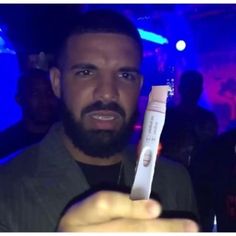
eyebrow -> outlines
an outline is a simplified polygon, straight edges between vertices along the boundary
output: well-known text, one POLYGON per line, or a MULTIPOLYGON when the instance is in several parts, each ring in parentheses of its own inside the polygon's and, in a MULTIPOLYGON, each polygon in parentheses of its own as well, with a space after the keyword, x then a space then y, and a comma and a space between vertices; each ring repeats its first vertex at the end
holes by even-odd
POLYGON ((70 67, 70 70, 83 69, 83 68, 86 69, 97 69, 97 67, 95 65, 87 63, 78 63, 80 64, 75 64, 70 67))
MULTIPOLYGON (((78 63, 80 64, 75 64, 71 66, 70 70, 83 69, 89 69, 94 70, 98 69, 95 65, 88 63, 78 63)), ((123 67, 118 70, 121 72, 130 72, 139 74, 141 73, 140 70, 135 67, 123 67)))
POLYGON ((135 73, 140 74, 140 70, 135 67, 123 67, 118 70, 121 72, 131 72, 135 73))

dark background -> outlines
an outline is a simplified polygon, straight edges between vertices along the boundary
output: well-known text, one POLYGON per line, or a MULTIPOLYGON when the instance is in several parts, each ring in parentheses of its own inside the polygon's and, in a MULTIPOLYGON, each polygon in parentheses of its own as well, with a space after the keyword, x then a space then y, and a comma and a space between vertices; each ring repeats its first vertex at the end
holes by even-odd
POLYGON ((169 38, 174 38, 176 34, 175 30, 181 30, 182 25, 175 25, 176 29, 172 28, 170 17, 175 15, 180 17, 188 22, 189 30, 193 33, 197 48, 201 51, 208 51, 216 47, 223 48, 228 47, 233 44, 236 45, 236 4, 144 4, 55 4, 0 4, 0 24, 7 29, 7 34, 17 50, 20 51, 35 52, 43 50, 49 52, 52 48, 55 40, 60 32, 70 21, 79 16, 79 13, 91 9, 109 7, 123 12, 135 20, 139 25, 146 24, 151 25, 153 29, 158 32, 164 32, 168 34, 169 38))

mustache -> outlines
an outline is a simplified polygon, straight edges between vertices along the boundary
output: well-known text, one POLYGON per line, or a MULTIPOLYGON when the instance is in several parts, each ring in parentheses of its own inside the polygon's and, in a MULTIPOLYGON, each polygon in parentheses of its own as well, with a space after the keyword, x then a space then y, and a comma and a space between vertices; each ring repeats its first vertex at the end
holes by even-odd
POLYGON ((121 117, 125 118, 126 114, 123 108, 118 104, 114 102, 111 102, 106 104, 100 101, 98 101, 82 109, 81 113, 81 117, 82 117, 87 113, 95 111, 103 110, 107 110, 116 112, 120 114, 121 116, 121 117))

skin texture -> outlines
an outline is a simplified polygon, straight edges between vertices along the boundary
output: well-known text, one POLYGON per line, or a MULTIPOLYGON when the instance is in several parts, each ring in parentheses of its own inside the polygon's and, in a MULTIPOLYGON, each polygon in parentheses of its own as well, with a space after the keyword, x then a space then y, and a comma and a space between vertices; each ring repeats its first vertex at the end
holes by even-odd
MULTIPOLYGON (((65 103, 76 119, 82 121, 83 125, 88 129, 103 129, 116 130, 120 128, 123 122, 127 122, 130 118, 136 107, 139 94, 142 83, 142 77, 139 72, 141 60, 139 52, 135 41, 127 36, 118 34, 104 33, 88 33, 80 35, 73 35, 68 39, 64 57, 64 67, 59 69, 55 68, 50 71, 52 85, 55 95, 60 98, 63 97, 65 103), (95 120, 89 112, 81 118, 81 111, 87 106, 101 100, 104 103, 115 102, 121 106, 125 112, 125 117, 114 114, 115 119, 111 121, 103 121, 95 120)), ((160 215, 161 207, 158 202, 151 200, 132 201, 127 194, 109 191, 100 191, 81 201, 69 208, 61 219, 58 225, 58 231, 65 232, 102 232, 106 231, 113 232, 120 232, 145 231, 149 232, 154 231, 174 232, 181 231, 198 231, 197 227, 194 222, 187 220, 173 220, 155 219, 160 215)), ((65 144, 74 158, 84 163, 96 165, 110 165, 120 161, 121 157, 120 152, 106 159, 92 158, 86 155, 77 148, 73 146, 69 138, 65 134, 65 144)))

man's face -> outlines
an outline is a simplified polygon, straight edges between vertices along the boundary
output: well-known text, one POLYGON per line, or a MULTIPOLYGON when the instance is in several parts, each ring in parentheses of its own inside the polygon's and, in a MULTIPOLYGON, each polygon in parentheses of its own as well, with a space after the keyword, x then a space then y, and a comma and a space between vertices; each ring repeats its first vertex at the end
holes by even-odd
POLYGON ((182 102, 183 102, 186 104, 192 105, 193 106, 197 104, 200 97, 203 89, 201 81, 198 79, 194 77, 190 77, 188 78, 183 79, 185 80, 180 81, 179 88, 179 90, 182 102))
POLYGON ((119 34, 99 33, 88 33, 80 35, 75 35, 69 38, 65 52, 64 65, 60 72, 55 70, 51 72, 51 78, 54 90, 57 96, 61 98, 63 104, 64 120, 64 124, 66 133, 72 140, 75 146, 80 149, 84 149, 78 140, 87 138, 85 146, 90 146, 84 152, 92 156, 100 155, 105 157, 114 154, 112 151, 105 154, 99 151, 102 147, 108 149, 112 145, 119 145, 127 135, 125 134, 129 129, 130 123, 133 119, 136 111, 137 100, 142 82, 142 78, 139 72, 141 57, 137 45, 133 40, 127 36, 119 34))
POLYGON ((50 81, 46 78, 41 77, 37 78, 33 81, 33 79, 27 86, 27 88, 24 93, 21 104, 24 111, 24 114, 35 123, 38 124, 50 124, 55 120, 57 113, 57 106, 58 106, 56 98, 54 94, 50 85, 50 81))

